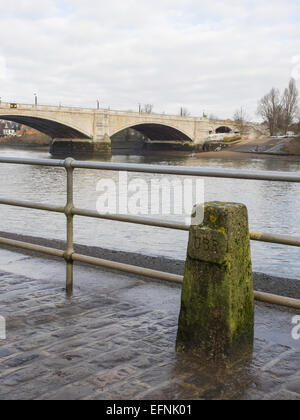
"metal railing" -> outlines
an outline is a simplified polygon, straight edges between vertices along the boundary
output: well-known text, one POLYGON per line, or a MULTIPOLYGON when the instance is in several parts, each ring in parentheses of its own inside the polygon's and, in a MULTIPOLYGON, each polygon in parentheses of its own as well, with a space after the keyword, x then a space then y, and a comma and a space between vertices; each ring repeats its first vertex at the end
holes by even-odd
MULTIPOLYGON (((73 178, 74 170, 79 168, 95 170, 122 171, 140 173, 149 173, 171 175, 179 175, 254 180, 300 183, 300 174, 295 172, 287 173, 283 172, 249 171, 202 168, 165 166, 157 165, 130 164, 76 161, 71 158, 64 160, 40 159, 0 158, 0 163, 5 164, 31 165, 64 168, 67 174, 67 201, 64 207, 46 204, 0 198, 0 205, 4 205, 66 214, 67 246, 65 251, 0 237, 0 244, 45 254, 56 257, 64 258, 66 262, 66 290, 69 295, 73 292, 73 262, 79 262, 144 276, 155 279, 163 280, 179 284, 183 282, 183 276, 102 259, 75 253, 74 248, 74 216, 94 218, 172 229, 188 231, 190 227, 181 223, 136 216, 127 216, 115 214, 101 214, 95 211, 78 208, 74 206, 73 195, 73 178)), ((250 232, 251 240, 292 246, 300 247, 300 237, 294 237, 287 235, 272 234, 257 232, 250 232)), ((260 301, 281 305, 293 308, 300 309, 300 300, 261 292, 255 292, 255 298, 260 301)))

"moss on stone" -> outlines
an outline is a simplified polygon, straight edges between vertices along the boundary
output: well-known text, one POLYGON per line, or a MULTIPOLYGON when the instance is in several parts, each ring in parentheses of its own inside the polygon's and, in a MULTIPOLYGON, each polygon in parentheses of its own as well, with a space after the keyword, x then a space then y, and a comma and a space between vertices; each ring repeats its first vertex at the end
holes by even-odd
POLYGON ((254 314, 254 301, 250 244, 247 209, 243 204, 211 202, 205 204, 205 216, 204 223, 200 226, 191 226, 182 294, 182 301, 177 340, 177 351, 185 351, 196 348, 209 358, 222 358, 232 353, 243 341, 249 344, 253 342, 254 314))

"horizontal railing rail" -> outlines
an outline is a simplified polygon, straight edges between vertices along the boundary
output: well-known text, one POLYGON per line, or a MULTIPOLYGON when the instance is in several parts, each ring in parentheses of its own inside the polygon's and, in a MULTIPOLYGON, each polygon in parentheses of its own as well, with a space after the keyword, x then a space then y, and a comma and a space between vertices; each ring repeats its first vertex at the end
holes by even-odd
MULTIPOLYGON (((252 180, 289 182, 296 183, 300 182, 300 174, 296 172, 264 171, 234 170, 191 167, 184 167, 142 164, 131 164, 104 162, 78 161, 71 159, 70 166, 74 169, 91 169, 96 170, 119 171, 142 173, 173 175, 198 176, 215 178, 240 179, 252 180)), ((64 168, 66 160, 48 159, 16 158, 0 157, 0 163, 17 164, 40 166, 57 167, 64 168)))
MULTIPOLYGON (((300 175, 296 172, 242 171, 205 168, 176 167, 170 166, 150 165, 76 161, 70 158, 63 160, 48 159, 6 158, 0 157, 0 163, 9 164, 43 166, 63 168, 67 171, 67 201, 65 206, 59 206, 4 198, 0 197, 0 205, 18 207, 65 214, 67 221, 67 247, 65 251, 0 237, 0 245, 4 245, 45 254, 55 257, 64 258, 67 266, 66 283, 67 294, 71 294, 73 289, 73 265, 74 261, 126 272, 156 279, 178 283, 182 283, 183 277, 178 275, 101 259, 75 253, 74 248, 73 230, 74 216, 103 219, 121 222, 145 225, 155 227, 188 231, 191 226, 175 221, 169 221, 146 217, 114 214, 102 214, 92 210, 76 208, 73 201, 73 173, 76 168, 100 170, 177 175, 196 176, 233 179, 239 179, 282 182, 300 182, 300 175)), ((257 232, 250 232, 250 239, 255 241, 300 247, 300 237, 257 232)), ((255 292, 256 299, 262 301, 300 309, 300 300, 259 292, 255 292)))
MULTIPOLYGON (((157 218, 124 215, 103 213, 91 210, 78 208, 74 207, 71 212, 75 216, 94 218, 143 225, 185 231, 189 231, 190 227, 189 225, 175 221, 161 220, 157 218)), ((250 231, 250 236, 251 240, 261 242, 300 247, 300 237, 295 237, 287 235, 282 235, 265 233, 250 231)), ((41 204, 27 201, 11 200, 0 198, 0 205, 6 205, 14 207, 18 207, 60 213, 65 214, 65 207, 46 204, 41 204)))

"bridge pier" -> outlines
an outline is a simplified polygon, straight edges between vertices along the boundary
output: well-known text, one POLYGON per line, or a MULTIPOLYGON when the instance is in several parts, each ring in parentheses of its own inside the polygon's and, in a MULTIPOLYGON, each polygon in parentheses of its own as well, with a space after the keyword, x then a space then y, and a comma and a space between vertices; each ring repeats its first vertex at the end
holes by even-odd
POLYGON ((66 156, 81 155, 85 155, 106 156, 111 154, 111 142, 109 137, 107 136, 102 141, 90 139, 72 138, 57 138, 53 139, 50 145, 50 151, 51 155, 56 156, 66 156))

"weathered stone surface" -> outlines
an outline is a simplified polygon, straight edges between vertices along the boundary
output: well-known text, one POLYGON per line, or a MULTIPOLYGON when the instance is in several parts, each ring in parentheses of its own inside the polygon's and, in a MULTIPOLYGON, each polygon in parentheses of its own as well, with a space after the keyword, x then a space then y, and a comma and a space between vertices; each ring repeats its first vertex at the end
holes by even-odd
POLYGON ((243 204, 212 202, 205 204, 205 215, 203 224, 199 226, 191 226, 182 294, 182 302, 177 339, 177 351, 181 352, 196 349, 206 357, 211 358, 221 358, 231 354, 243 344, 251 345, 253 341, 254 321, 254 300, 252 270, 247 208, 243 204))
POLYGON ((176 354, 174 350, 177 329, 181 288, 162 284, 142 281, 120 273, 110 273, 105 270, 81 266, 76 267, 79 273, 71 300, 66 298, 63 290, 65 265, 46 259, 27 258, 20 260, 20 254, 0 250, 0 270, 4 269, 2 261, 11 261, 6 269, 20 270, 20 274, 0 271, 1 314, 7 320, 7 340, 0 340, 0 400, 50 399, 86 399, 90 400, 119 399, 141 400, 146 399, 177 399, 181 400, 202 399, 299 399, 300 356, 298 340, 287 343, 286 331, 291 325, 291 311, 259 303, 256 307, 257 327, 253 358, 252 362, 246 358, 230 363, 203 363, 203 359, 192 353, 176 354), (42 276, 35 278, 37 266, 42 276))

